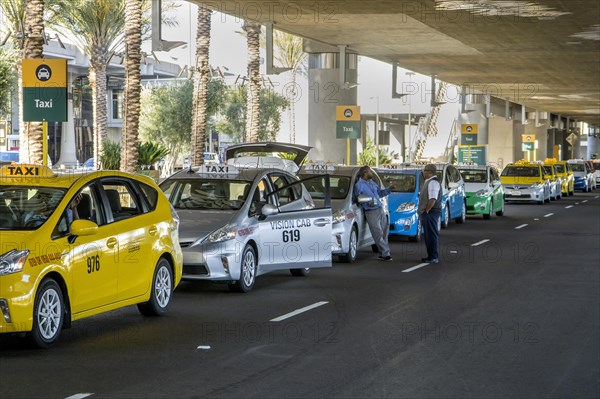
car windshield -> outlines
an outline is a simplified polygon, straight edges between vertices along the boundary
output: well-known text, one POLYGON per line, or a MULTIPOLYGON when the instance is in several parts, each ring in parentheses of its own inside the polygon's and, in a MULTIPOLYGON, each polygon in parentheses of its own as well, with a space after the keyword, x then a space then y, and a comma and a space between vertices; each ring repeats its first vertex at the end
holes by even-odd
POLYGON ((565 173, 565 170, 564 165, 560 164, 556 164, 555 166, 557 174, 558 173, 565 173))
POLYGON ((383 181, 383 185, 386 187, 393 186, 392 192, 416 192, 416 176, 412 174, 391 174, 379 173, 379 174, 383 181))
POLYGON ((478 169, 459 169, 464 181, 467 183, 487 183, 487 171, 478 169))
POLYGON ((593 165, 594 170, 600 170, 600 163, 596 162, 595 162, 591 165, 593 165))
MULTIPOLYGON (((350 191, 350 176, 342 176, 330 175, 330 189, 331 199, 345 199, 350 191)), ((311 195, 313 199, 325 199, 325 177, 321 178, 314 178, 305 182, 306 187, 311 195)), ((308 174, 298 176, 302 179, 312 177, 315 175, 308 174)))
POLYGON ((539 167, 525 166, 509 166, 504 169, 501 176, 529 177, 539 177, 540 175, 539 167))
POLYGON ((544 170, 544 173, 547 174, 552 175, 554 174, 552 168, 552 166, 543 166, 544 170))
POLYGON ((582 163, 574 163, 570 164, 573 171, 578 172, 584 172, 585 170, 584 164, 582 163))
POLYGON ((0 185, 0 229, 5 230, 35 230, 41 226, 56 209, 59 203, 66 193, 66 189, 55 188, 51 187, 41 187, 6 185, 0 185))
POLYGON ((252 183, 251 181, 219 179, 202 180, 198 179, 190 179, 188 180, 171 180, 161 184, 161 188, 169 198, 175 209, 202 210, 239 210, 245 202, 249 194, 252 183))

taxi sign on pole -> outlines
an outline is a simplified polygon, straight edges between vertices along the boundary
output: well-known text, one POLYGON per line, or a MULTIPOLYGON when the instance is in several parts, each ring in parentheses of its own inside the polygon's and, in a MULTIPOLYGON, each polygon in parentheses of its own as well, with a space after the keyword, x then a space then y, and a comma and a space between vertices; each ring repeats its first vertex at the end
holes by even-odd
POLYGON ((478 136, 478 124, 461 124, 461 145, 476 145, 478 144, 477 140, 478 136))
POLYGON ((522 142, 525 143, 534 143, 536 139, 536 136, 533 134, 523 134, 522 137, 522 142))
POLYGON ((23 99, 23 121, 28 122, 67 122, 67 59, 24 59, 22 63, 23 99))
POLYGON ((336 106, 336 138, 340 139, 344 139, 348 138, 357 139, 361 137, 361 129, 360 122, 361 118, 359 106, 351 105, 345 106, 336 106))

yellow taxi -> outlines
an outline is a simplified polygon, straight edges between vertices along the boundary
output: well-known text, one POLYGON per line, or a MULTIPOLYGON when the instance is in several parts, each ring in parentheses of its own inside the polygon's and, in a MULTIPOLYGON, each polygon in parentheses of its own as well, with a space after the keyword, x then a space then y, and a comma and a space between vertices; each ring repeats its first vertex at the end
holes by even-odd
POLYGON ((542 204, 550 201, 551 197, 550 177, 544 170, 541 163, 535 162, 530 162, 523 160, 506 165, 501 174, 501 180, 505 194, 505 201, 515 201, 522 202, 533 201, 542 204))
POLYGON ((574 175, 572 171, 571 166, 565 161, 559 161, 555 158, 546 158, 544 162, 544 166, 553 165, 557 175, 561 180, 561 194, 567 196, 572 196, 574 193, 574 175))
POLYGON ((182 269, 182 255, 178 235, 178 216, 153 180, 148 177, 115 171, 59 174, 44 166, 12 164, 0 168, 0 325, 0 333, 26 332, 37 347, 50 347, 56 342, 62 329, 70 327, 72 321, 130 305, 136 304, 143 315, 163 315, 171 301, 173 291, 181 279, 182 269))

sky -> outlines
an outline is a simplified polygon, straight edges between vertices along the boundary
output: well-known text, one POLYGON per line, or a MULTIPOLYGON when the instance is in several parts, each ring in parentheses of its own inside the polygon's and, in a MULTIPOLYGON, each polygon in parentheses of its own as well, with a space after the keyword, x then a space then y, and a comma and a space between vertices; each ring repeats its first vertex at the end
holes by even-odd
MULTIPOLYGON (((363 114, 375 114, 377 110, 377 101, 374 97, 379 97, 379 113, 408 113, 410 108, 412 113, 430 113, 430 77, 417 74, 410 77, 406 74, 407 70, 398 68, 398 86, 397 91, 415 93, 401 99, 391 99, 392 65, 365 57, 359 57, 358 72, 358 103, 363 114)), ((226 67, 231 74, 246 76, 247 60, 246 38, 241 34, 243 21, 235 17, 220 13, 214 13, 212 17, 210 56, 210 62, 213 67, 226 67)), ((178 6, 172 13, 178 22, 178 27, 162 27, 162 36, 164 40, 185 42, 189 44, 167 52, 156 52, 160 60, 176 63, 182 66, 192 64, 194 58, 197 6, 186 1, 177 1, 178 6)), ((443 153, 454 120, 458 115, 459 106, 456 87, 448 93, 448 103, 442 107, 438 124, 439 137, 429 140, 424 155, 430 157, 443 153)), ((297 143, 307 144, 308 114, 308 83, 305 77, 298 76, 298 83, 303 93, 296 102, 296 119, 297 143)), ((289 73, 269 76, 275 85, 275 90, 283 94, 283 88, 290 78, 289 73)), ((287 115, 284 115, 281 132, 277 140, 289 141, 289 126, 287 115)), ((145 43, 145 50, 150 51, 150 43, 145 43)), ((261 74, 265 73, 264 63, 261 67, 261 74)), ((261 56, 265 56, 263 48, 261 56)), ((397 152, 400 150, 391 148, 397 152)))

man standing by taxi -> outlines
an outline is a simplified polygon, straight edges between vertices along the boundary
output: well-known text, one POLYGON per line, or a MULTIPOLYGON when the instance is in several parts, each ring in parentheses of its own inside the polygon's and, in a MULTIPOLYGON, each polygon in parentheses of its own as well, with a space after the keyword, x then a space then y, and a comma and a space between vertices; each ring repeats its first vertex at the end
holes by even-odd
POLYGON ((439 263, 439 235, 438 226, 442 211, 442 194, 441 185, 436 175, 436 166, 433 164, 428 164, 424 167, 423 174, 426 180, 419 194, 419 199, 418 212, 424 234, 424 238, 427 251, 427 257, 422 259, 423 262, 432 263, 439 263))
POLYGON ((390 194, 392 190, 392 186, 382 190, 373 180, 374 172, 369 166, 363 166, 359 171, 359 178, 355 186, 355 195, 366 195, 373 199, 369 202, 361 204, 363 210, 372 236, 380 252, 379 259, 385 261, 392 261, 388 240, 389 222, 382 205, 381 198, 390 194))

